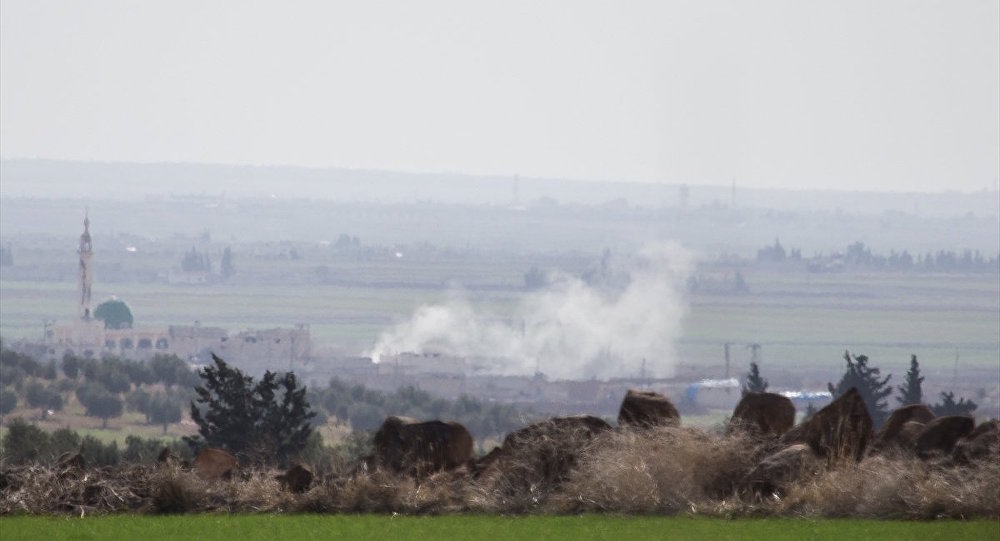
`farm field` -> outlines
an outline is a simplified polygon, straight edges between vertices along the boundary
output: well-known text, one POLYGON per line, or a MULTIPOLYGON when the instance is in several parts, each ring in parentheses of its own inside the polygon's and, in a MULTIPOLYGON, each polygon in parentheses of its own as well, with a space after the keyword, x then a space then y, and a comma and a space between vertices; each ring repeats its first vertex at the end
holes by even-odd
MULTIPOLYGON (((940 276, 913 274, 871 274, 816 275, 753 268, 743 270, 752 291, 746 295, 693 294, 677 350, 678 362, 698 367, 703 373, 722 376, 722 343, 731 342, 741 349, 752 342, 763 345, 763 360, 775 369, 820 370, 829 365, 836 371, 844 349, 869 355, 887 372, 905 371, 910 354, 917 354, 930 376, 950 375, 958 354, 962 369, 995 370, 1000 362, 1000 283, 992 275, 940 276)), ((130 302, 138 326, 190 325, 195 322, 236 330, 310 323, 315 349, 359 355, 372 345, 381 332, 406 319, 421 305, 446 302, 462 284, 455 281, 455 290, 440 284, 448 281, 438 278, 436 286, 350 286, 322 284, 221 284, 198 286, 128 283, 95 283, 94 295, 97 300, 115 295, 130 302)), ((0 279, 0 336, 10 340, 40 336, 44 319, 67 320, 75 293, 76 283, 0 279)), ((464 294, 478 310, 498 319, 516 318, 518 303, 527 293, 511 286, 514 268, 505 269, 507 276, 483 276, 495 289, 467 289, 464 294)), ((387 280, 405 280, 407 269, 396 269, 387 280)), ((738 367, 748 352, 737 350, 733 359, 738 367)))
POLYGON ((454 541, 480 539, 571 539, 575 541, 622 539, 804 540, 883 539, 996 539, 1000 534, 1000 522, 993 520, 916 522, 843 519, 818 520, 796 519, 725 519, 674 517, 566 516, 495 517, 479 516, 416 517, 376 515, 294 516, 252 515, 137 516, 132 514, 81 518, 15 516, 0 518, 0 536, 7 541, 74 539, 78 540, 157 539, 242 539, 246 541, 272 539, 391 539, 395 541, 437 539, 454 541))

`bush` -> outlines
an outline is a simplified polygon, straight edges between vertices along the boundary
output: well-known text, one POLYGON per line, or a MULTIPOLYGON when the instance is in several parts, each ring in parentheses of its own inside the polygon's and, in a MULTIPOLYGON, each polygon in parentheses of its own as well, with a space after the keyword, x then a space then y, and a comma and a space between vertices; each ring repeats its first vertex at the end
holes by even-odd
POLYGON ((83 456, 85 463, 89 466, 114 466, 119 464, 120 458, 117 442, 113 441, 108 444, 104 444, 94 436, 86 435, 81 439, 80 452, 83 456))
POLYGON ((68 428, 57 429, 50 434, 34 425, 17 418, 12 421, 0 447, 3 463, 7 465, 42 464, 52 464, 61 454, 81 452, 87 467, 115 466, 123 463, 151 465, 155 463, 161 451, 166 447, 176 456, 189 461, 192 457, 190 449, 184 442, 177 440, 165 443, 155 438, 143 438, 130 435, 126 437, 124 450, 119 450, 117 442, 103 443, 91 435, 83 436, 68 428))
POLYGON ((2 443, 3 460, 4 464, 23 464, 37 461, 44 458, 49 446, 50 439, 48 434, 33 424, 28 423, 18 417, 10 422, 2 443))
POLYGON ((354 430, 375 430, 388 415, 399 415, 425 419, 430 418, 456 420, 464 425, 476 438, 499 437, 523 426, 530 413, 520 411, 513 406, 504 404, 488 404, 464 395, 455 401, 434 397, 428 393, 412 387, 403 387, 392 393, 387 394, 358 385, 350 386, 334 377, 327 388, 310 392, 312 403, 320 404, 329 415, 334 415, 342 422, 349 422, 354 430))
POLYGON ((80 435, 74 431, 68 428, 56 429, 51 433, 49 441, 49 447, 44 458, 50 460, 58 457, 64 453, 76 451, 80 449, 81 441, 80 435))

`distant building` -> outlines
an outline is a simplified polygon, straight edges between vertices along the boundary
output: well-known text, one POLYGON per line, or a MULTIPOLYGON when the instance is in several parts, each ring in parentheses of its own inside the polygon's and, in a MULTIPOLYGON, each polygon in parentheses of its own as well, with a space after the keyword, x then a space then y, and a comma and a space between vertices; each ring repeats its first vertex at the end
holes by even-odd
POLYGON ((311 339, 309 325, 301 324, 291 328, 278 328, 259 330, 246 330, 232 334, 219 327, 203 327, 197 323, 193 326, 135 327, 133 313, 125 301, 114 297, 91 309, 91 291, 93 280, 93 247, 89 229, 89 216, 85 216, 83 233, 80 237, 78 253, 79 260, 77 318, 69 324, 45 326, 44 345, 47 358, 57 358, 67 353, 87 357, 109 354, 132 359, 147 359, 156 354, 173 354, 197 364, 208 362, 211 352, 216 354, 244 370, 254 373, 267 369, 291 369, 311 356, 311 339))

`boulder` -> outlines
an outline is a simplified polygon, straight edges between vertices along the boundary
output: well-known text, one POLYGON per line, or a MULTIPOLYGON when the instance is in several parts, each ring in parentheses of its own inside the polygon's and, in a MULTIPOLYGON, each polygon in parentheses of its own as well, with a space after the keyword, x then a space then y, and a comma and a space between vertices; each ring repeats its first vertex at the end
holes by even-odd
POLYGON ((780 440, 781 444, 790 445, 796 443, 807 443, 817 455, 831 462, 843 459, 852 459, 858 461, 862 458, 872 437, 873 421, 857 389, 853 388, 814 414, 811 418, 787 432, 780 440))
POLYGON ((971 434, 975 428, 973 418, 966 416, 947 416, 934 419, 926 425, 916 438, 915 443, 916 452, 919 457, 926 459, 938 454, 950 455, 959 440, 971 434))
POLYGON ((787 397, 778 394, 750 392, 742 397, 734 410, 730 426, 740 426, 762 435, 770 435, 779 436, 790 430, 794 426, 795 414, 795 407, 787 397))
POLYGON ((897 433, 895 440, 897 448, 915 453, 915 447, 917 438, 925 428, 927 424, 914 420, 905 422, 897 433))
POLYGON ((874 450, 884 450, 899 449, 907 446, 913 441, 905 442, 900 439, 901 430, 905 424, 912 421, 925 425, 937 416, 924 404, 915 404, 901 407, 893 411, 883 426, 875 435, 872 446, 874 450))
POLYGON ((599 434, 611 430, 611 426, 602 419, 588 415, 556 417, 532 424, 508 435, 500 448, 484 458, 482 462, 487 463, 489 467, 525 479, 553 484, 557 484, 565 480, 571 470, 575 468, 580 452, 599 434))
POLYGON ((310 487, 314 478, 313 471, 306 464, 297 463, 288 468, 284 474, 275 477, 281 484, 283 488, 293 493, 305 493, 310 487))
POLYGON ((390 416, 383 423, 374 436, 375 454, 381 464, 393 471, 420 474, 452 469, 468 464, 472 458, 473 448, 473 439, 467 429, 458 422, 428 421, 420 421, 406 417, 390 416))
POLYGON ((745 485, 753 492, 760 495, 769 495, 774 494, 783 495, 788 486, 806 474, 816 471, 820 465, 819 459, 808 444, 798 442, 767 456, 746 475, 745 485))
POLYGON ((203 479, 212 481, 223 480, 230 480, 239 468, 239 464, 235 456, 224 450, 215 448, 202 448, 196 455, 194 461, 194 470, 197 475, 203 479))
POLYGON ((629 389, 621 405, 618 420, 618 425, 639 428, 646 428, 656 426, 680 426, 680 413, 666 396, 652 391, 642 391, 629 389))
POLYGON ((964 464, 979 460, 990 459, 997 461, 1000 457, 1000 421, 992 419, 979 425, 968 435, 958 441, 955 445, 952 455, 956 462, 964 464))

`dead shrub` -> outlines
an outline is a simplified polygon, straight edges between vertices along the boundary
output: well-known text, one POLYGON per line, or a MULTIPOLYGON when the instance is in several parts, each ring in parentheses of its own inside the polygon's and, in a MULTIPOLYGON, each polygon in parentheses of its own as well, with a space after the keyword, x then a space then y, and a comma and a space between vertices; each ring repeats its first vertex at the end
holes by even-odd
POLYGON ((33 514, 59 514, 68 513, 84 515, 88 514, 127 511, 140 508, 147 497, 147 481, 143 468, 127 467, 68 471, 52 467, 33 465, 15 468, 4 473, 9 485, 0 494, 0 514, 24 513, 33 514))
POLYGON ((674 513, 698 504, 733 496, 746 473, 753 466, 753 458, 758 452, 754 441, 741 432, 722 437, 712 437, 696 429, 664 427, 651 430, 637 431, 627 430, 604 434, 589 447, 580 462, 580 466, 553 502, 557 511, 608 511, 632 513, 674 513))
POLYGON ((286 512, 294 507, 295 498, 281 487, 280 481, 275 478, 276 472, 268 469, 255 469, 243 472, 245 476, 236 481, 228 484, 228 506, 235 512, 262 512, 279 513, 286 512))
POLYGON ((411 478, 394 474, 378 467, 372 473, 361 473, 344 479, 338 488, 335 501, 338 510, 348 512, 406 512, 401 494, 414 490, 416 482, 411 478))
POLYGON ((577 468, 579 460, 588 453, 589 449, 603 441, 600 436, 612 430, 603 420, 588 416, 574 416, 552 419, 529 426, 508 436, 492 461, 479 476, 473 503, 477 509, 505 512, 526 512, 536 509, 547 500, 550 495, 557 492, 577 468))
POLYGON ((188 471, 175 467, 166 467, 160 469, 151 475, 149 483, 151 487, 151 493, 150 510, 155 513, 174 514, 186 513, 195 511, 202 507, 206 491, 206 483, 188 471))
POLYGON ((21 514, 84 515, 123 512, 184 513, 217 511, 249 513, 261 512, 380 513, 432 514, 469 512, 492 513, 553 513, 604 512, 633 514, 684 513, 729 517, 752 516, 850 517, 910 519, 1000 517, 1000 463, 993 455, 964 465, 946 458, 926 462, 906 453, 890 453, 836 462, 830 467, 820 460, 816 470, 781 481, 783 491, 755 495, 743 486, 749 472, 777 448, 740 432, 710 435, 690 428, 662 427, 653 430, 610 430, 588 440, 556 471, 539 460, 556 452, 557 438, 543 438, 534 444, 551 454, 533 455, 533 448, 493 464, 477 480, 464 470, 436 473, 420 480, 379 469, 351 471, 325 477, 301 495, 282 490, 273 470, 243 470, 234 480, 209 482, 176 465, 70 470, 31 465, 9 469, 0 474, 0 515, 21 514))
POLYGON ((948 518, 966 518, 980 516, 1000 516, 1000 464, 982 462, 970 467, 959 467, 946 463, 932 464, 909 456, 871 456, 857 464, 843 463, 820 474, 807 482, 794 485, 789 489, 787 498, 775 509, 775 514, 803 516, 919 519, 948 518))

